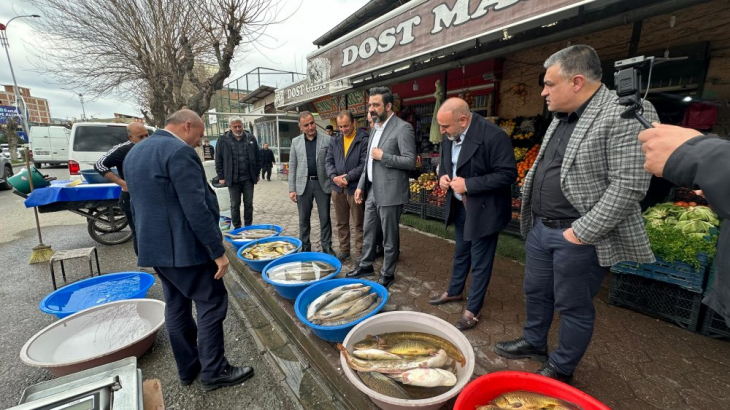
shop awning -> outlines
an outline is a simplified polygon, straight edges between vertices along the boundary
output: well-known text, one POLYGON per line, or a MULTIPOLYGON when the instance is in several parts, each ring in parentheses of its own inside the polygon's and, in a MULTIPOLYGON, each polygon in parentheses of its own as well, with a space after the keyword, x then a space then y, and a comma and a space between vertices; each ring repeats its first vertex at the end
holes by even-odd
POLYGON ((240 103, 253 104, 261 100, 274 93, 277 90, 273 87, 264 85, 261 85, 260 87, 248 94, 240 100, 240 103))

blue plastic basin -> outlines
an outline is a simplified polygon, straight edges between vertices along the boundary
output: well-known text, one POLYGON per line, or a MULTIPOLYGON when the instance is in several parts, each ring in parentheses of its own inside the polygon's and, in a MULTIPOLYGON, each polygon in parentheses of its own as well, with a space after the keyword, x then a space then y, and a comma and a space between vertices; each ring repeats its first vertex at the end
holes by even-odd
POLYGON ((40 311, 54 315, 60 319, 85 309, 111 302, 121 300, 145 298, 148 291, 155 281, 154 275, 142 272, 122 272, 118 273, 106 274, 79 281, 63 287, 47 295, 39 304, 40 311))
POLYGON ((301 249, 302 243, 298 238, 290 237, 277 236, 262 239, 250 242, 238 249, 237 254, 238 258, 245 262, 251 270, 259 272, 263 271, 266 266, 271 262, 280 258, 278 258, 263 260, 251 260, 243 257, 242 252, 246 249, 257 244, 278 241, 283 241, 293 243, 297 248, 291 253, 296 253, 301 249))
POLYGON ((342 266, 340 260, 333 256, 328 254, 317 252, 303 252, 286 255, 271 262, 264 268, 262 274, 263 279, 268 283, 274 286, 275 290, 283 297, 294 301, 302 291, 313 284, 333 278, 340 272, 342 266), (303 283, 289 284, 285 284, 273 281, 268 276, 268 271, 282 264, 294 262, 312 262, 317 261, 326 263, 332 265, 336 270, 332 273, 315 281, 303 283))
POLYGON ((308 287, 302 291, 296 299, 294 309, 299 320, 307 326, 312 329, 313 333, 322 339, 330 342, 337 343, 343 342, 349 331, 359 323, 376 314, 381 310, 388 300, 388 292, 386 288, 379 284, 368 280, 356 279, 332 279, 318 282, 308 287), (336 326, 322 326, 314 324, 308 321, 306 317, 307 308, 315 299, 324 293, 337 287, 356 283, 361 283, 372 288, 371 292, 376 292, 382 300, 375 310, 363 317, 347 324, 336 326))
MULTIPOLYGON (((270 224, 262 224, 258 225, 252 225, 236 229, 228 232, 231 234, 236 234, 246 230, 257 229, 272 229, 276 231, 276 234, 272 236, 279 236, 283 230, 281 226, 270 224)), ((253 241, 248 240, 234 240, 224 235, 224 239, 235 246, 236 250, 239 250, 243 246, 253 241)))
MULTIPOLYGON (((80 170, 80 174, 81 174, 88 184, 107 183, 112 183, 112 181, 103 176, 100 175, 96 170, 92 169, 87 169, 83 170, 80 170)), ((118 176, 118 172, 117 172, 116 168, 112 168, 111 172, 118 176)))

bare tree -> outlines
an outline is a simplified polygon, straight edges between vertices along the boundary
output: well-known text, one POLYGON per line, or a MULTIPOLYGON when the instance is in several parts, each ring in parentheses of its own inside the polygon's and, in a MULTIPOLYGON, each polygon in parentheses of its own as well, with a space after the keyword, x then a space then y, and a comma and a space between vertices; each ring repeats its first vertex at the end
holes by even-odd
POLYGON ((17 154, 18 137, 17 130, 20 119, 19 117, 8 116, 5 123, 4 130, 3 129, 7 142, 11 161, 14 162, 18 159, 17 154))
POLYGON ((56 81, 74 89, 83 89, 85 93, 96 97, 115 92, 140 104, 147 121, 159 127, 163 126, 165 116, 185 106, 202 115, 209 107, 211 98, 231 73, 231 63, 238 53, 258 43, 269 25, 285 21, 280 14, 280 0, 28 0, 43 12, 43 21, 35 21, 35 26, 43 35, 38 49, 42 52, 42 65, 38 66, 39 71, 52 75, 56 81))

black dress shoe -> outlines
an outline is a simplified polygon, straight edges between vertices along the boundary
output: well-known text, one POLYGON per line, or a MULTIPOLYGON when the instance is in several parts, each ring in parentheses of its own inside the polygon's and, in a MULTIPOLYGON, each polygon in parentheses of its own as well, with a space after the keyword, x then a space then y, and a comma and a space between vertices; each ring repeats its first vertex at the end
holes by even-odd
POLYGON ((560 373, 554 365, 548 361, 548 362, 543 365, 540 369, 536 371, 536 374, 554 379, 564 383, 569 383, 573 378, 573 374, 567 374, 560 373))
POLYGON ((335 256, 337 255, 334 250, 330 247, 325 247, 327 248, 323 248, 322 252, 330 255, 335 256))
POLYGON ((465 330, 470 329, 476 326, 478 322, 478 315, 479 314, 475 315, 468 310, 464 310, 461 318, 456 322, 455 327, 460 330, 465 330))
POLYGON ((498 342, 493 349, 495 353, 509 359, 517 359, 530 358, 542 362, 548 362, 548 355, 547 348, 537 348, 532 345, 523 338, 516 339, 518 340, 498 342))
POLYGON ((364 276, 370 276, 374 275, 374 270, 372 266, 364 267, 358 266, 358 267, 351 271, 346 274, 346 278, 358 278, 364 276))
POLYGON ((218 377, 209 381, 201 381, 202 387, 204 391, 211 391, 221 387, 225 387, 240 384, 254 375, 254 369, 248 366, 244 367, 237 367, 229 365, 223 373, 218 377))
POLYGON ((302 252, 311 252, 311 245, 309 246, 302 246, 301 251, 302 252))
POLYGON ((443 292, 443 293, 437 296, 430 299, 429 300, 429 304, 434 305, 439 305, 451 302, 461 301, 462 299, 462 295, 452 296, 448 296, 448 292, 443 292))
POLYGON ((341 254, 337 255, 337 259, 341 261, 345 261, 349 259, 350 257, 350 253, 339 253, 341 254))
POLYGON ((383 276, 381 275, 379 279, 378 278, 377 283, 383 286, 387 289, 391 286, 394 281, 394 276, 383 276))

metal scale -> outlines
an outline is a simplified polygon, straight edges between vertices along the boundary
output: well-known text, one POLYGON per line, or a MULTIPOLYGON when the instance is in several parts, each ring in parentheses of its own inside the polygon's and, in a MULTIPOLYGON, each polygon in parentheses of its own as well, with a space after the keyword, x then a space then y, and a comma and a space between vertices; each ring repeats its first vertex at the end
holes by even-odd
POLYGON ((142 372, 137 367, 137 359, 133 356, 122 360, 47 381, 32 386, 25 389, 17 406, 7 410, 137 410, 143 410, 142 372))

